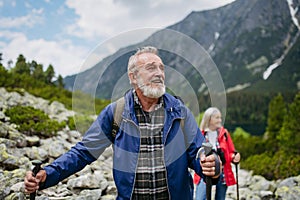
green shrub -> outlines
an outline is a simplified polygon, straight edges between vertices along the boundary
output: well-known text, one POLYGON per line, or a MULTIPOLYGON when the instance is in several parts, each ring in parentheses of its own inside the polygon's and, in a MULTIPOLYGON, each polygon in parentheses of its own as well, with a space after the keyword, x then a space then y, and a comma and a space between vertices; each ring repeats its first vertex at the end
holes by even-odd
POLYGON ((240 127, 237 127, 234 131, 232 137, 233 141, 235 138, 243 138, 245 139, 250 138, 251 134, 245 131, 240 127))
POLYGON ((22 106, 18 105, 6 110, 5 114, 10 117, 10 121, 18 125, 18 130, 24 134, 31 136, 34 135, 45 137, 50 137, 56 135, 56 132, 64 128, 65 126, 65 122, 60 123, 55 120, 50 119, 43 111, 34 108, 29 106, 22 106))
POLYGON ((282 179, 293 176, 297 176, 299 175, 300 165, 300 155, 295 154, 291 154, 281 150, 274 154, 273 159, 275 161, 274 176, 275 179, 282 179))
POLYGON ((74 117, 68 117, 68 119, 67 124, 70 129, 71 130, 75 130, 76 129, 75 120, 74 122, 74 117))
POLYGON ((274 178, 274 163, 272 157, 266 153, 262 153, 264 154, 254 155, 249 157, 243 162, 241 162, 241 168, 249 170, 253 170, 253 173, 257 175, 261 175, 265 177, 266 179, 271 180, 274 178))
POLYGON ((255 155, 260 154, 265 152, 265 148, 264 141, 261 136, 252 136, 241 128, 237 128, 233 133, 232 135, 232 139, 236 150, 241 153, 241 159, 242 161, 247 159, 249 157, 255 155))
POLYGON ((254 174, 264 176, 267 180, 282 179, 299 175, 300 163, 300 155, 291 155, 287 154, 283 151, 278 151, 276 154, 272 155, 268 154, 270 153, 265 153, 258 155, 254 155, 249 157, 243 162, 241 162, 241 166, 243 169, 252 170, 254 174))

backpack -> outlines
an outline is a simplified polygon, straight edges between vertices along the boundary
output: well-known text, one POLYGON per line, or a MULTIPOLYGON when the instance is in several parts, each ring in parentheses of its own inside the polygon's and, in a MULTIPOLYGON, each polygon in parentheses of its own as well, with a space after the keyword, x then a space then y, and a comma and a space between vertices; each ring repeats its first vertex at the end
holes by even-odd
MULTIPOLYGON (((112 135, 113 139, 115 138, 117 133, 119 130, 120 124, 122 120, 122 113, 124 109, 125 103, 125 99, 123 96, 116 101, 116 107, 114 111, 114 120, 112 126, 112 135)), ((183 130, 184 124, 184 119, 180 121, 180 125, 182 130, 183 130)), ((184 104, 183 100, 178 96, 173 96, 177 99, 178 99, 184 104)))

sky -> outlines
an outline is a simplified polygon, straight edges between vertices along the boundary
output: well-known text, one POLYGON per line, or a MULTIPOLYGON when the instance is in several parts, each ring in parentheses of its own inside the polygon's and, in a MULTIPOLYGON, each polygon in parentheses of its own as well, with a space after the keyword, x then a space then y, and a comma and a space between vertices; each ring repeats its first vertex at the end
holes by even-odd
MULTIPOLYGON (((184 0, 120 0, 0 0, 0 53, 2 53, 2 64, 9 69, 8 61, 12 61, 14 65, 18 56, 21 54, 25 57, 27 62, 34 60, 43 65, 44 70, 51 64, 56 72, 56 76, 60 75, 64 76, 75 74, 82 70, 81 68, 86 59, 96 47, 107 41, 117 37, 127 32, 145 28, 164 28, 174 24, 182 20, 193 11, 199 11, 213 9, 225 5, 235 0, 192 0, 188 1, 184 0)), ((104 57, 109 55, 121 47, 137 43, 145 39, 146 35, 141 35, 131 39, 125 39, 119 42, 107 52, 99 57, 104 57)))

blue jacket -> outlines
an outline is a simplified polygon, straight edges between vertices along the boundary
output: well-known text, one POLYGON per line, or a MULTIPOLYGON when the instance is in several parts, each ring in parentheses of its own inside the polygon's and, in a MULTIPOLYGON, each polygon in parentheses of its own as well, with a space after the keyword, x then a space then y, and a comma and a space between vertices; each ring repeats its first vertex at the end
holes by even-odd
MULTIPOLYGON (((42 189, 55 185, 67 177, 77 172, 97 159, 106 148, 113 144, 113 174, 118 193, 117 199, 130 199, 132 194, 135 180, 135 175, 140 145, 140 140, 139 136, 140 132, 136 116, 134 110, 134 103, 132 89, 125 94, 125 105, 119 130, 114 139, 111 134, 113 119, 113 112, 116 106, 115 102, 107 106, 100 114, 85 134, 81 142, 79 142, 66 153, 59 157, 51 164, 45 167, 47 178, 42 189)), ((193 191, 193 187, 192 178, 187 168, 194 169, 197 173, 203 176, 200 165, 199 160, 196 160, 196 154, 204 139, 191 112, 182 102, 171 95, 166 93, 163 97, 165 110, 165 122, 163 132, 164 153, 165 165, 167 172, 167 181, 169 192, 171 199, 192 199, 193 191), (181 120, 184 120, 183 126, 179 124, 181 120)))

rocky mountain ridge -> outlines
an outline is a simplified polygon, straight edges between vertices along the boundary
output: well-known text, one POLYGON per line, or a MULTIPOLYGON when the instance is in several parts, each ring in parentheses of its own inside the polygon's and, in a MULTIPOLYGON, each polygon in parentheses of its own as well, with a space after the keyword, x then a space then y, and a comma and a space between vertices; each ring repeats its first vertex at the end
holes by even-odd
MULTIPOLYGON (((299 54, 300 50, 299 27, 299 0, 255 0, 251 1, 237 0, 232 3, 216 9, 197 12, 195 11, 179 22, 166 28, 183 34, 198 42, 209 54, 219 70, 227 92, 239 91, 270 92, 276 92, 299 91, 300 87, 300 68, 296 66, 300 64, 299 54)), ((110 98, 115 85, 121 77, 126 71, 128 58, 133 52, 129 49, 146 45, 159 45, 163 43, 169 42, 170 49, 176 49, 180 48, 180 42, 176 40, 178 35, 168 34, 166 35, 160 33, 165 30, 161 30, 152 35, 144 41, 121 49, 112 55, 104 59, 89 70, 84 71, 77 75, 69 76, 64 79, 66 87, 72 91, 75 80, 81 83, 77 89, 81 89, 94 95, 101 98, 110 98), (107 65, 108 61, 113 61, 109 65, 101 79, 95 75, 107 65), (98 86, 95 93, 92 86, 99 81, 98 86)), ((191 69, 192 66, 177 55, 171 55, 164 52, 161 55, 166 65, 171 67, 177 70, 188 79, 194 90, 203 94, 207 94, 207 89, 200 89, 208 85, 199 74, 191 69)), ((177 77, 169 76, 168 79, 172 79, 170 83, 177 82, 177 77)))

